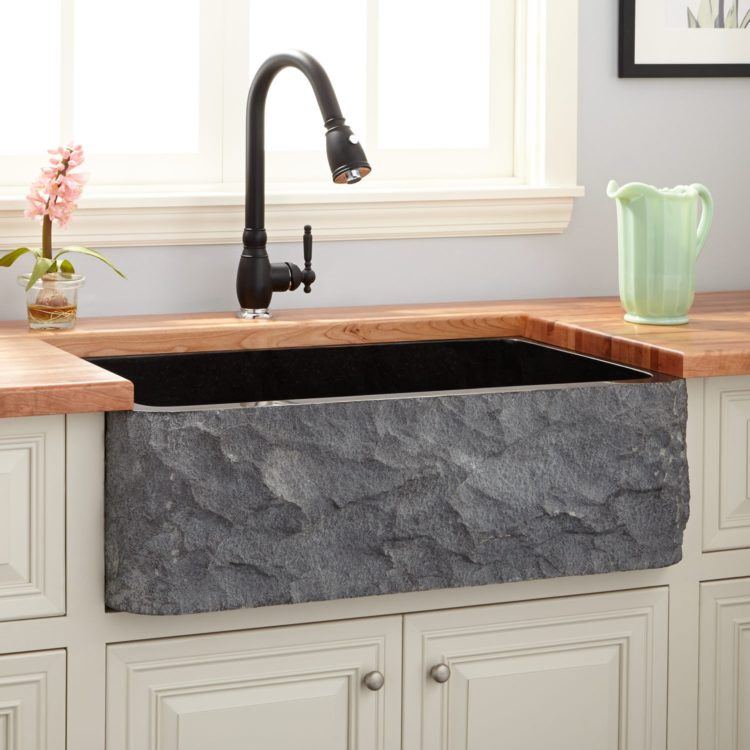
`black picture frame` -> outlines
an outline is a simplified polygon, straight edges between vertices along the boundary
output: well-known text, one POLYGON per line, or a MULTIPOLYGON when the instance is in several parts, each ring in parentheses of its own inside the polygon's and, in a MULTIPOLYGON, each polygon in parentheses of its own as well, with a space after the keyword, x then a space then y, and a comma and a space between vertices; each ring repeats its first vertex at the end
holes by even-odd
POLYGON ((750 64, 635 64, 635 24, 636 0, 620 0, 619 7, 619 61, 618 70, 620 78, 694 77, 750 77, 750 64))

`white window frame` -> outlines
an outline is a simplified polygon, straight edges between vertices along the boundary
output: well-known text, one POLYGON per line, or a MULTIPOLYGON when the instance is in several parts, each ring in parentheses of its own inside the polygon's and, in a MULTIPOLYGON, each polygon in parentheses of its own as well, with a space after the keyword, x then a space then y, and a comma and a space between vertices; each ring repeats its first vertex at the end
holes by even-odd
MULTIPOLYGON (((484 178, 361 184, 352 190, 329 184, 324 174, 319 184, 268 185, 266 199, 266 225, 270 241, 298 240, 304 223, 312 223, 318 240, 454 237, 561 233, 569 225, 575 199, 585 191, 577 183, 578 0, 516 0, 516 79, 515 176, 511 179, 484 178)), ((103 247, 205 244, 240 244, 243 223, 244 188, 241 184, 184 186, 132 185, 87 189, 69 229, 57 235, 67 244, 80 243, 103 247)), ((38 226, 22 216, 24 190, 0 190, 0 236, 4 245, 39 243, 38 226)), ((239 23, 224 23, 224 69, 239 79, 224 78, 229 91, 248 81, 239 23)), ((226 124, 244 118, 244 98, 225 97, 223 109, 224 139, 232 138, 226 124)), ((235 15, 243 0, 222 0, 235 15)))

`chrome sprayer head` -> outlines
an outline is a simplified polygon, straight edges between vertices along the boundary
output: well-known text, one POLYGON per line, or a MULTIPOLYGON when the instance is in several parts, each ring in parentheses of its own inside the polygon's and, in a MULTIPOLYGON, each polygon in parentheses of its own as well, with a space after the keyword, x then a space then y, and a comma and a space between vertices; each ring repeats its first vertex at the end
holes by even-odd
POLYGON ((360 181, 367 174, 365 173, 364 175, 361 168, 357 168, 346 171, 343 175, 347 184, 354 184, 360 181))

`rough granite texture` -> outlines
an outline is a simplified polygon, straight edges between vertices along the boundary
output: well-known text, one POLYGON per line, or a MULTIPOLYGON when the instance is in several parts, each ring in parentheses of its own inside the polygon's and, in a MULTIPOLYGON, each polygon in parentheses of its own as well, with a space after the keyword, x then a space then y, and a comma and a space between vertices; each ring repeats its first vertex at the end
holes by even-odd
POLYGON ((495 393, 175 413, 127 412, 107 414, 106 539, 106 604, 113 609, 146 614, 177 614, 667 566, 679 561, 689 505, 688 471, 685 448, 686 392, 684 381, 495 393))

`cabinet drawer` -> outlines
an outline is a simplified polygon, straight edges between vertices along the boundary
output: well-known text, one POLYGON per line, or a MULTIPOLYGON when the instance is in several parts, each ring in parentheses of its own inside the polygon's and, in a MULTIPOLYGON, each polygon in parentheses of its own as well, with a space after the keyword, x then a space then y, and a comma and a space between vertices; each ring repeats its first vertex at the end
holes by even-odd
POLYGON ((750 750, 750 578, 701 584, 700 672, 699 750, 750 750))
POLYGON ((65 602, 65 481, 64 457, 64 416, 0 419, 0 621, 64 614, 65 602))
POLYGON ((539 601, 406 616, 404 643, 404 747, 413 750, 495 750, 581 750, 663 750, 666 746, 666 720, 668 593, 666 588, 539 601), (438 664, 442 671, 432 674, 438 664))
POLYGON ((204 750, 211 747, 227 750, 258 748, 265 750, 395 750, 400 747, 401 682, 401 617, 390 617, 331 623, 115 645, 108 648, 107 750, 204 750), (384 674, 385 684, 379 691, 366 688, 363 677, 374 670, 384 674))
POLYGON ((63 650, 0 656, 0 749, 5 750, 65 750, 65 708, 66 656, 63 650))
POLYGON ((703 550, 710 551, 750 547, 750 378, 745 377, 708 378, 705 383, 705 421, 703 525, 703 550))

